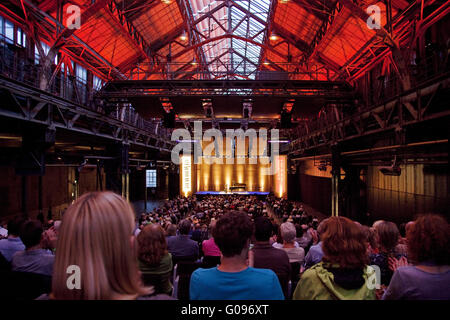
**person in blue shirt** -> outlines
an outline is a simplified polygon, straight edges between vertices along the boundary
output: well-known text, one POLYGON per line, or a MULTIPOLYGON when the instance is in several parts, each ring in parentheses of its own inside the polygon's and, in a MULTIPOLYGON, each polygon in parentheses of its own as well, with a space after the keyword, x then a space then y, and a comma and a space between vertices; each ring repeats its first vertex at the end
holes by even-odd
POLYGON ((200 268, 194 271, 191 277, 190 284, 190 300, 284 300, 284 296, 277 276, 271 269, 260 269, 249 267, 248 256, 250 241, 253 231, 253 224, 245 212, 231 211, 220 218, 212 232, 213 237, 222 254, 221 263, 218 267, 207 269, 200 268))
POLYGON ((19 236, 20 231, 21 227, 24 222, 24 219, 20 217, 17 217, 8 222, 8 235, 7 239, 0 240, 0 252, 7 261, 11 262, 13 256, 16 252, 25 250, 25 246, 19 236))
MULTIPOLYGON (((305 258, 304 268, 305 270, 322 261, 322 259, 324 255, 322 247, 322 241, 320 241, 316 244, 312 245, 307 254, 305 258)), ((317 231, 317 235, 320 239, 321 235, 325 232, 326 223, 324 222, 328 219, 324 219, 318 226, 317 231)))

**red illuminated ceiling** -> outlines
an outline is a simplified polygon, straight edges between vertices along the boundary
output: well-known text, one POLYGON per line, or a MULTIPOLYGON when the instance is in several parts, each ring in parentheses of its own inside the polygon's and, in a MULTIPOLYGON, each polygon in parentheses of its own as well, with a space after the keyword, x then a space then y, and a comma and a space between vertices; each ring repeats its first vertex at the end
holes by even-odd
MULTIPOLYGON (((222 0, 216 1, 200 0, 98 0, 94 3, 101 8, 86 14, 93 6, 93 0, 73 0, 64 4, 63 13, 69 4, 77 4, 88 18, 83 21, 81 29, 72 32, 63 50, 68 51, 79 58, 87 60, 106 79, 122 78, 137 79, 218 79, 226 77, 233 79, 254 79, 262 72, 288 73, 290 79, 309 80, 331 80, 350 78, 361 70, 363 57, 370 55, 370 45, 385 45, 367 25, 348 5, 348 1, 332 0, 222 0)), ((51 33, 55 34, 54 20, 58 19, 58 0, 22 0, 27 14, 47 18, 38 29, 45 41, 52 45, 51 33)), ((392 34, 399 41, 409 27, 399 18, 404 11, 416 1, 392 0, 392 15, 394 22, 398 19, 398 34, 392 34)), ((362 10, 375 3, 381 10, 382 26, 386 26, 386 9, 383 1, 356 1, 362 10)), ((11 5, 15 4, 15 13, 25 22, 26 18, 19 0, 10 0, 11 5)), ((67 13, 60 21, 66 21, 67 13)))

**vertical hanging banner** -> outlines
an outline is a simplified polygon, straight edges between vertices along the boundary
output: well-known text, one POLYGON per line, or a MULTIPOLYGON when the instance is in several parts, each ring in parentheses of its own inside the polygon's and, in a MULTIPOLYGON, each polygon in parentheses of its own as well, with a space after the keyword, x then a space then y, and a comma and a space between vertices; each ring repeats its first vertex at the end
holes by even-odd
POLYGON ((286 198, 287 196, 287 156, 285 155, 276 155, 274 159, 275 163, 275 175, 273 178, 275 183, 274 184, 274 190, 273 190, 276 196, 282 198, 286 198))
POLYGON ((181 188, 182 194, 186 197, 192 194, 192 161, 191 156, 184 155, 182 156, 181 157, 181 188))

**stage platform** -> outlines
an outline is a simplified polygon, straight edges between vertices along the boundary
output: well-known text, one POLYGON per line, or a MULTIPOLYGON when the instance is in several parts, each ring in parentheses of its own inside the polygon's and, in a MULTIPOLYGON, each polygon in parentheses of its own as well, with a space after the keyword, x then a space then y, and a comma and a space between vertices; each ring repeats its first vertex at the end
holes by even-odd
POLYGON ((268 194, 269 196, 269 192, 246 191, 234 191, 230 192, 220 191, 200 191, 195 193, 196 197, 200 199, 206 196, 215 195, 233 195, 252 196, 256 196, 263 201, 268 194))

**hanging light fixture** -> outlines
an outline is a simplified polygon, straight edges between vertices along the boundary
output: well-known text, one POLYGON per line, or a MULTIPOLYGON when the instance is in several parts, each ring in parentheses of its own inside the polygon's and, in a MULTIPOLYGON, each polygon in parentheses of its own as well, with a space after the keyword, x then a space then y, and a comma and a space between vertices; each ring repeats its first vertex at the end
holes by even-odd
POLYGON ((273 33, 272 33, 269 38, 271 41, 275 41, 279 39, 279 36, 277 34, 273 33))
POLYGON ((172 2, 172 0, 161 0, 162 3, 167 4, 171 4, 172 2))
POLYGON ((181 41, 185 41, 187 40, 187 36, 186 31, 183 31, 179 38, 181 41))
POLYGON ((263 64, 265 65, 269 65, 270 63, 267 59, 265 60, 264 60, 263 64))
POLYGON ((197 64, 195 57, 194 57, 191 63, 191 65, 196 66, 197 64))

